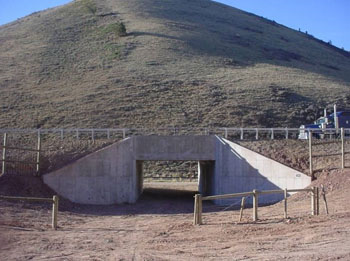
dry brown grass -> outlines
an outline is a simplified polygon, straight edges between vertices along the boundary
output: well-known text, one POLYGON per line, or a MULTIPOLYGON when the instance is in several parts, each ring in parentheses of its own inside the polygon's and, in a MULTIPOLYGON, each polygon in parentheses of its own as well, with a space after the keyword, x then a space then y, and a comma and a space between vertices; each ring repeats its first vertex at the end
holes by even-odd
POLYGON ((210 1, 119 0, 89 1, 77 0, 65 6, 40 12, 4 26, 0 27, 0 73, 1 107, 0 127, 51 127, 55 126, 106 127, 124 126, 128 127, 191 126, 295 126, 305 122, 307 115, 318 113, 318 108, 335 102, 344 107, 349 101, 350 63, 349 54, 303 34, 259 17, 210 1), (120 37, 108 29, 121 22, 126 25, 128 36, 120 37))

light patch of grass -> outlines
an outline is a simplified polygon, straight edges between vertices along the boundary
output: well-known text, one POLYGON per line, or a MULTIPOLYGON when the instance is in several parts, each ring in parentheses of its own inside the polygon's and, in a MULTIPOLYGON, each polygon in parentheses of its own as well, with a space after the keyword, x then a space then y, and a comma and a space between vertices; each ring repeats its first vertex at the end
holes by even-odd
POLYGON ((97 11, 97 7, 95 2, 93 1, 95 0, 81 0, 81 2, 88 12, 90 12, 90 13, 95 15, 97 11))
POLYGON ((120 44, 114 43, 109 43, 105 45, 105 49, 107 53, 106 56, 109 59, 115 59, 120 57, 121 56, 122 46, 120 44))

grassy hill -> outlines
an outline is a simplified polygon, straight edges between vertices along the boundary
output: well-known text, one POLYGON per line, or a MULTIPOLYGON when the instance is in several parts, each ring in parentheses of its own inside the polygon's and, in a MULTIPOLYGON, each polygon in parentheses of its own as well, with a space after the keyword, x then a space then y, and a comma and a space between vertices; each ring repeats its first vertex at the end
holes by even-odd
POLYGON ((0 128, 15 127, 47 128, 52 127, 154 127, 177 126, 181 127, 206 126, 297 126, 316 117, 322 107, 336 103, 342 107, 350 106, 350 53, 323 42, 310 35, 290 29, 275 22, 209 0, 99 0, 77 0, 64 6, 36 13, 14 22, 0 27, 0 75, 1 107, 0 128), (127 35, 122 35, 121 24, 126 25, 127 35))

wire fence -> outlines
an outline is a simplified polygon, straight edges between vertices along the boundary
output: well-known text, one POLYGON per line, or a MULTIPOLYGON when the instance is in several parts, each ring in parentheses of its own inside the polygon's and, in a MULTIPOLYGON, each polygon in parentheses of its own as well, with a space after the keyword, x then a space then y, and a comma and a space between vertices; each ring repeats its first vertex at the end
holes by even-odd
MULTIPOLYGON (((188 128, 171 127, 167 128, 125 128, 87 129, 81 128, 29 129, 0 129, 0 137, 2 142, 5 132, 7 136, 7 146, 21 149, 6 149, 6 172, 10 174, 32 174, 37 171, 35 164, 26 164, 36 162, 38 155, 36 150, 38 146, 38 136, 41 140, 40 165, 39 173, 45 173, 50 172, 78 159, 90 153, 128 137, 144 135, 217 135, 238 143, 252 150, 306 173, 310 168, 310 155, 307 139, 297 139, 301 137, 306 138, 310 129, 288 128, 188 128), (25 150, 26 147, 33 150, 25 150)), ((314 130, 313 147, 313 170, 318 171, 324 169, 340 168, 341 163, 340 149, 341 143, 340 130, 332 129, 314 130)), ((148 173, 146 178, 164 181, 196 180, 198 176, 196 164, 158 163, 158 171, 148 173), (171 176, 159 166, 173 166, 171 176)), ((350 167, 350 129, 344 129, 345 165, 350 167)), ((4 149, 0 149, 1 158, 4 159, 4 149)))
MULTIPOLYGON (((318 138, 327 139, 335 139, 339 137, 340 129, 329 128, 325 129, 317 129, 285 128, 277 127, 279 128, 228 128, 224 127, 210 128, 200 127, 196 128, 174 127, 167 128, 96 128, 65 128, 43 129, 17 129, 13 128, 5 129, 0 129, 0 133, 35 134, 52 134, 63 139, 66 137, 73 137, 77 139, 82 139, 87 138, 92 140, 101 139, 114 139, 115 137, 124 138, 132 136, 145 135, 219 135, 226 138, 234 140, 240 140, 289 139, 298 139, 302 133, 308 133, 311 129, 318 138)), ((344 128, 345 136, 350 137, 350 128, 344 128)))

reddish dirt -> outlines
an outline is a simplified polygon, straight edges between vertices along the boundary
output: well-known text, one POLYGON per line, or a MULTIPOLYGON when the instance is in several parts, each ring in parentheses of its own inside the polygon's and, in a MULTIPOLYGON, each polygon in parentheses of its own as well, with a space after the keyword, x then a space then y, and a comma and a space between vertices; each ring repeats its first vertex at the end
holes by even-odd
MULTIPOLYGON (((193 227, 193 192, 181 193, 175 189, 170 191, 159 187, 144 194, 138 203, 112 206, 88 206, 72 204, 59 212, 59 231, 53 231, 50 227, 50 205, 6 202, 0 200, 0 251, 2 260, 172 260, 241 260, 245 259, 256 260, 331 260, 335 259, 350 260, 350 210, 348 206, 350 187, 350 170, 346 171, 329 171, 321 173, 314 185, 325 184, 330 214, 325 216, 322 200, 319 216, 310 216, 310 197, 307 193, 295 194, 288 199, 289 215, 287 220, 283 220, 283 202, 259 208, 259 221, 254 223, 251 218, 251 209, 246 209, 242 223, 237 223, 239 210, 223 211, 222 207, 214 206, 210 203, 204 204, 203 225, 193 227)), ((162 183, 165 187, 172 183, 162 183)))
MULTIPOLYGON (((237 143, 245 147, 277 161, 307 174, 309 174, 309 151, 308 142, 307 140, 279 139, 281 140, 274 140, 242 141, 236 140, 237 143)), ((340 140, 321 140, 313 139, 313 167, 317 176, 321 171, 335 169, 341 167, 341 145, 340 140), (329 155, 325 156, 320 157, 320 155, 329 155)), ((344 146, 346 152, 345 157, 345 161, 348 167, 350 159, 350 140, 346 140, 344 146)))

